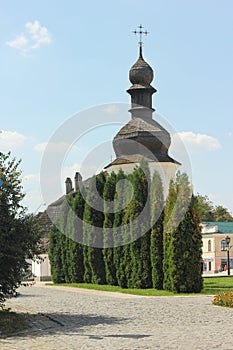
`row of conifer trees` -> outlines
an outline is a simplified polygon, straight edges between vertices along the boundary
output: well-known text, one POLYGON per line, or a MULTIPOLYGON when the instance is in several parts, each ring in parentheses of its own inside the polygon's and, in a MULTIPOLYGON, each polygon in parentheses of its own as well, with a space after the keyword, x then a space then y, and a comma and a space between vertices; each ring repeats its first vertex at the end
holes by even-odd
POLYGON ((89 180, 88 185, 81 186, 75 196, 68 196, 63 203, 59 219, 56 226, 52 226, 50 234, 49 249, 52 276, 54 283, 86 283, 118 285, 124 288, 149 288, 164 289, 176 292, 200 292, 202 288, 201 263, 201 257, 202 239, 197 204, 187 175, 178 173, 175 181, 171 181, 166 202, 164 200, 162 180, 156 171, 150 181, 149 165, 142 161, 140 167, 136 167, 132 174, 126 175, 121 169, 117 174, 113 173, 107 177, 103 172, 89 180))

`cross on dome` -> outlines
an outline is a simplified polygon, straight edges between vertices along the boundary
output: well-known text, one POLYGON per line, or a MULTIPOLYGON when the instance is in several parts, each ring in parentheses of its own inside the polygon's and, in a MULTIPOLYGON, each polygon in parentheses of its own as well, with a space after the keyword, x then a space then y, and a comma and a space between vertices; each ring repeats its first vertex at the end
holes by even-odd
POLYGON ((139 42, 140 53, 140 57, 142 57, 142 47, 143 43, 142 40, 142 36, 145 35, 147 36, 149 33, 147 30, 143 31, 144 26, 143 28, 142 24, 141 23, 139 27, 138 25, 139 30, 136 30, 136 29, 132 32, 136 35, 139 34, 140 41, 139 42))

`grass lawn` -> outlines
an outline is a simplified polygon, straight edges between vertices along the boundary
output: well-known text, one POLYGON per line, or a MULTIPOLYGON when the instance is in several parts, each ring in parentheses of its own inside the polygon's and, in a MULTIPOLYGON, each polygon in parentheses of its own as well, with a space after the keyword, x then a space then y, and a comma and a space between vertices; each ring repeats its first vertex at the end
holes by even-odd
POLYGON ((105 285, 90 284, 82 283, 74 283, 60 284, 46 283, 46 285, 54 286, 62 286, 79 288, 83 288, 87 289, 104 291, 113 292, 118 292, 126 294, 130 294, 146 296, 170 296, 175 295, 174 293, 167 291, 163 291, 152 289, 132 289, 122 288, 117 286, 105 285))
MULTIPOLYGON (((228 291, 233 290, 233 277, 224 277, 220 278, 204 278, 204 288, 202 293, 194 294, 195 293, 189 294, 178 294, 162 290, 150 289, 124 289, 120 287, 107 285, 98 285, 81 283, 77 284, 76 283, 70 284, 56 284, 59 286, 65 286, 70 287, 83 288, 97 290, 113 292, 118 292, 128 294, 140 295, 145 296, 164 296, 187 295, 194 295, 211 294, 215 295, 221 291, 228 291)), ((47 285, 54 285, 53 283, 47 283, 47 285)))
POLYGON ((6 311, 2 310, 1 312, 0 310, 0 338, 4 338, 26 329, 29 327, 28 319, 28 315, 24 314, 15 313, 15 312, 6 311))
POLYGON ((202 292, 204 294, 212 294, 214 295, 224 291, 225 292, 233 290, 233 276, 231 277, 218 277, 204 278, 204 288, 202 292))

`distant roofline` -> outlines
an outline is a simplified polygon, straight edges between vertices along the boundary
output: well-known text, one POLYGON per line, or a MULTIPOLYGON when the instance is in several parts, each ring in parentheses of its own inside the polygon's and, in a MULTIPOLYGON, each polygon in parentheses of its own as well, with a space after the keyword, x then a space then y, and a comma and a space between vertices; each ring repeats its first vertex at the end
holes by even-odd
POLYGON ((200 223, 210 226, 212 226, 220 224, 229 224, 233 225, 233 221, 214 221, 216 222, 210 221, 203 221, 200 223))
POLYGON ((205 221, 200 223, 203 225, 203 230, 201 231, 205 231, 205 227, 207 232, 202 232, 203 235, 209 235, 218 234, 222 235, 233 234, 233 222, 227 221, 228 222, 223 221, 219 222, 205 222, 205 221), (214 226, 218 228, 217 231, 213 232, 213 230, 211 233, 211 227, 215 227, 214 226))

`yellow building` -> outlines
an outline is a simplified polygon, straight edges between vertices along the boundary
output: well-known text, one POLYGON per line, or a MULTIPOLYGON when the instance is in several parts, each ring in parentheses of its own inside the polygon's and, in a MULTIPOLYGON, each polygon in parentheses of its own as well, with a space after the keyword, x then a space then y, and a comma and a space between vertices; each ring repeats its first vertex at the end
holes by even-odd
POLYGON ((202 222, 203 247, 203 255, 202 253, 203 261, 203 273, 218 273, 227 270, 227 245, 225 240, 226 236, 230 237, 229 251, 230 263, 230 268, 233 269, 233 248, 231 249, 233 246, 233 222, 202 222))

